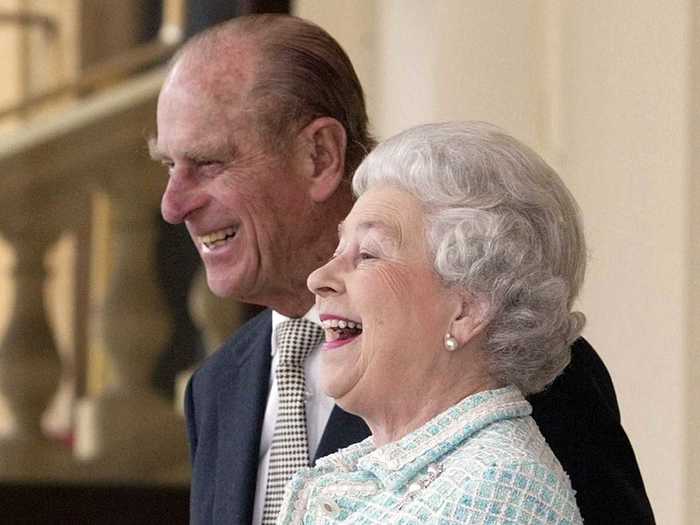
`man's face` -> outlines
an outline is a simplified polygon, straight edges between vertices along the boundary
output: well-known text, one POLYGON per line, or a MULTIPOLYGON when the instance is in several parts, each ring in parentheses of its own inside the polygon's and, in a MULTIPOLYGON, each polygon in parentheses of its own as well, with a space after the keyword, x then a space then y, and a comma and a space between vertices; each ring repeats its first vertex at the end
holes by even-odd
POLYGON ((314 235, 309 218, 312 204, 308 196, 299 158, 294 146, 287 156, 270 153, 257 136, 252 118, 244 106, 252 75, 250 67, 228 77, 226 97, 215 96, 195 72, 182 72, 176 66, 163 88, 158 101, 157 120, 158 134, 154 153, 168 168, 169 178, 161 203, 162 215, 167 222, 175 224, 184 222, 204 262, 209 286, 214 294, 272 306, 277 295, 293 293, 297 280, 304 284, 307 272, 298 270, 302 249, 314 235))

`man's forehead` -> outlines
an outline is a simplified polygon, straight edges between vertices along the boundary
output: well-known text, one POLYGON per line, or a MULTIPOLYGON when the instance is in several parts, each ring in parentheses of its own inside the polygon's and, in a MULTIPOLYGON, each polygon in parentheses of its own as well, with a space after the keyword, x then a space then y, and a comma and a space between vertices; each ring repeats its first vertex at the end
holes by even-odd
POLYGON ((174 92, 185 93, 200 98, 204 101, 210 101, 229 102, 243 99, 249 91, 252 84, 252 74, 240 68, 233 69, 214 66, 205 66, 190 68, 178 64, 173 69, 166 80, 161 91, 161 95, 167 92, 174 92))
POLYGON ((184 51, 173 67, 169 75, 169 79, 183 83, 192 88, 196 88, 210 93, 214 96, 220 96, 232 90, 240 92, 247 92, 252 85, 256 73, 258 53, 248 40, 239 38, 219 41, 205 46, 195 46, 184 51))
POLYGON ((201 72, 194 68, 186 69, 176 64, 163 85, 158 101, 158 112, 159 122, 165 115, 181 120, 178 124, 185 127, 183 133, 196 127, 193 120, 207 127, 218 126, 230 133, 243 130, 249 126, 250 101, 249 94, 251 84, 249 75, 230 71, 222 77, 215 78, 210 69, 203 68, 201 72))
POLYGON ((214 47, 210 45, 202 49, 200 54, 197 47, 185 50, 172 67, 162 88, 158 103, 158 124, 159 129, 153 153, 154 157, 179 154, 194 158, 237 152, 243 136, 248 143, 255 128, 255 105, 250 95, 256 75, 254 53, 246 43, 234 46, 227 42, 225 46, 214 47), (159 140, 164 132, 168 135, 166 140, 159 140), (173 144, 177 146, 175 151, 168 151, 173 144))

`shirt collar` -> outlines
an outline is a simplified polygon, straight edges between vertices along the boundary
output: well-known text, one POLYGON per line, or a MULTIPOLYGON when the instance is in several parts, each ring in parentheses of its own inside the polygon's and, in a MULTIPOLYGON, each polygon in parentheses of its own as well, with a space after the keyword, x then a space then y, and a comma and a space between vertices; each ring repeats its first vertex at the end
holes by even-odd
POLYGON ((531 406, 516 387, 508 386, 500 389, 484 391, 467 397, 456 405, 443 412, 415 431, 395 442, 376 448, 371 444, 371 438, 340 452, 340 457, 333 463, 371 472, 387 489, 396 490, 409 482, 430 464, 436 462, 444 455, 452 451, 468 438, 480 430, 497 421, 526 416, 532 412, 531 406))
MULTIPOLYGON (((274 310, 272 312, 272 327, 271 354, 273 358, 277 351, 276 336, 278 326, 283 322, 292 319, 274 310)), ((306 313, 302 318, 309 320, 321 326, 317 305, 314 304, 306 313)))

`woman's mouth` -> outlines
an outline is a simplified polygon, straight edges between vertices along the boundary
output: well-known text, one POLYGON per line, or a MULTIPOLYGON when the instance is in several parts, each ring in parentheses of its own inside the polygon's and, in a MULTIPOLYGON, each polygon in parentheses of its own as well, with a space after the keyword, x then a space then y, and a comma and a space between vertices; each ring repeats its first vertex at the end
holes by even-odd
POLYGON ((334 316, 321 316, 322 325, 324 329, 326 342, 324 346, 325 349, 334 349, 349 343, 361 334, 363 329, 361 322, 334 316))

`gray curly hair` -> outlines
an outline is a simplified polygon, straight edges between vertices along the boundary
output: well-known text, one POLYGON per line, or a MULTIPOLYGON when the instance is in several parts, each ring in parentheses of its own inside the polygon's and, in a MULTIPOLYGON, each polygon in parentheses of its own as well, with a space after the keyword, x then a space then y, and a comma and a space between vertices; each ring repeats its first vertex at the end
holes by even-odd
POLYGON ((495 126, 481 122, 424 124, 403 132, 380 144, 360 165, 353 179, 353 189, 357 197, 373 186, 391 185, 409 192, 419 199, 425 211, 426 235, 437 273, 448 286, 457 286, 487 303, 487 322, 485 350, 490 375, 502 384, 514 384, 525 394, 539 392, 562 371, 570 360, 570 345, 580 332, 585 322, 584 314, 571 310, 584 278, 586 257, 585 243, 577 204, 557 174, 535 152, 495 126))

